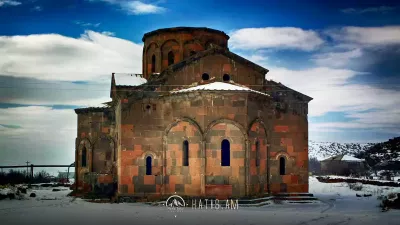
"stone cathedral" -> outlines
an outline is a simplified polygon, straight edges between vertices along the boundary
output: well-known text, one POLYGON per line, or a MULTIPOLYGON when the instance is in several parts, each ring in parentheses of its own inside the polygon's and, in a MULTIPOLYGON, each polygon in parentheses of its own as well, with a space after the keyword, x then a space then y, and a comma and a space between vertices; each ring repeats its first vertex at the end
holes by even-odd
POLYGON ((183 196, 198 196, 222 198, 244 197, 278 193, 308 193, 308 103, 313 99, 278 82, 268 79, 268 70, 230 51, 228 47, 229 36, 224 32, 208 28, 182 27, 158 29, 143 35, 142 77, 147 82, 137 85, 127 85, 118 80, 118 74, 112 74, 110 92, 111 102, 104 103, 104 107, 94 107, 74 109, 78 117, 75 159, 76 188, 82 192, 98 191, 112 193, 116 198, 148 196, 159 198, 176 194, 183 196))

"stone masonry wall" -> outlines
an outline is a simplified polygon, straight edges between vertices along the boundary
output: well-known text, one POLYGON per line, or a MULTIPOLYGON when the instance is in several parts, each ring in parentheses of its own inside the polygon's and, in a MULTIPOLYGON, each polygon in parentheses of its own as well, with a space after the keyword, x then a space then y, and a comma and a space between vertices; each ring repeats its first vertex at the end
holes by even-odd
POLYGON ((302 113, 297 113, 293 110, 290 110, 291 106, 296 105, 296 101, 289 97, 276 103, 275 115, 271 117, 271 123, 269 127, 270 131, 270 144, 271 144, 269 153, 270 159, 270 174, 271 192, 308 192, 308 126, 307 115, 302 113), (284 157, 286 164, 286 168, 285 175, 280 175, 279 166, 279 157, 284 157))
POLYGON ((198 31, 192 32, 165 32, 159 35, 154 35, 146 38, 144 42, 143 55, 143 73, 146 79, 148 78, 151 72, 152 64, 151 56, 155 55, 155 72, 159 73, 168 67, 168 54, 170 50, 174 53, 175 63, 180 61, 190 56, 192 51, 197 52, 207 49, 207 46, 211 43, 218 45, 222 47, 227 47, 227 40, 224 35, 212 32, 198 31))
POLYGON ((109 183, 109 179, 113 180, 116 173, 115 161, 116 159, 115 142, 113 137, 115 133, 114 124, 114 112, 106 109, 103 113, 100 110, 84 112, 78 114, 78 134, 76 150, 76 169, 78 185, 81 189, 85 186, 91 186, 93 182, 100 185, 103 183, 109 183), (88 178, 90 173, 95 174, 101 174, 101 179, 94 181, 88 178), (82 155, 84 147, 86 150, 86 166, 82 166, 82 155))
POLYGON ((229 58, 223 55, 211 55, 200 59, 196 62, 183 68, 172 75, 168 77, 168 79, 166 83, 163 87, 164 90, 171 90, 181 85, 190 85, 196 82, 203 83, 207 83, 202 80, 202 73, 208 73, 210 77, 210 80, 223 82, 223 75, 227 73, 234 82, 249 86, 251 88, 257 90, 262 89, 262 86, 264 78, 264 74, 262 74, 249 67, 236 62, 229 58))

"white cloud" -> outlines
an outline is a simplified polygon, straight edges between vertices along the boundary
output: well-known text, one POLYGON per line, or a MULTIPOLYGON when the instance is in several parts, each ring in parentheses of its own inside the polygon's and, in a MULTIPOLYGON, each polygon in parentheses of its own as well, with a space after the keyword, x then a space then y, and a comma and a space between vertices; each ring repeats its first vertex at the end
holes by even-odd
POLYGON ((115 36, 115 33, 113 32, 108 31, 104 31, 100 33, 107 36, 115 36))
POLYGON ((333 52, 319 53, 314 55, 312 59, 316 64, 320 66, 337 67, 342 67, 347 65, 351 59, 353 59, 358 58, 362 56, 362 50, 358 48, 349 51, 339 52, 333 52))
POLYGON ((262 49, 266 48, 289 49, 296 49, 300 50, 309 51, 313 50, 319 47, 324 42, 316 32, 314 31, 291 27, 283 27, 279 28, 275 27, 267 27, 263 28, 246 28, 237 30, 230 33, 230 43, 234 49, 262 49))
POLYGON ((42 11, 43 9, 44 8, 40 6, 36 6, 31 9, 34 11, 42 11))
POLYGON ((100 23, 88 23, 81 21, 77 20, 79 21, 74 21, 75 24, 85 27, 98 27, 102 24, 100 23))
MULTIPOLYGON (((365 84, 352 84, 348 80, 360 74, 355 71, 342 69, 334 69, 322 67, 303 70, 291 70, 283 68, 270 68, 270 72, 267 75, 267 79, 272 79, 281 82, 287 86, 314 98, 309 105, 309 116, 321 116, 328 112, 343 112, 347 113, 354 119, 356 123, 378 124, 382 125, 390 123, 395 124, 399 124, 400 113, 397 109, 400 104, 400 91, 396 90, 386 89, 376 87, 365 84), (372 112, 366 110, 368 110, 375 110, 372 112)), ((355 124, 350 122, 345 126, 352 126, 355 124)))
POLYGON ((0 164, 21 164, 27 159, 35 164, 68 164, 74 162, 74 146, 76 135, 76 126, 77 116, 73 110, 56 110, 46 107, 30 106, 32 107, 4 108, 0 109, 0 124, 13 125, 20 126, 20 128, 8 128, 0 125, 1 136, 0 134, 0 146, 1 150, 0 164))
POLYGON ((150 14, 161 13, 165 11, 165 8, 161 7, 151 4, 146 4, 142 2, 138 1, 130 1, 123 4, 121 4, 121 6, 132 13, 137 15, 144 14, 150 14))
POLYGON ((336 41, 340 42, 343 44, 350 44, 357 45, 365 47, 385 45, 394 44, 400 44, 400 26, 394 26, 372 27, 355 27, 350 26, 336 29, 330 29, 325 32, 336 41))
POLYGON ((395 7, 383 6, 381 6, 379 7, 360 8, 350 8, 342 9, 341 12, 348 14, 356 14, 373 13, 386 13, 392 11, 396 9, 395 7))
POLYGON ((144 3, 140 1, 134 1, 130 0, 126 1, 112 0, 88 0, 92 2, 101 1, 106 2, 111 4, 118 5, 124 10, 128 12, 136 15, 151 14, 156 14, 160 13, 165 12, 166 8, 158 6, 155 4, 150 4, 144 3))
POLYGON ((92 31, 85 31, 80 38, 72 38, 63 36, 56 34, 31 35, 23 36, 0 36, 0 53, 3 57, 0 58, 0 74, 18 77, 26 77, 47 80, 82 81, 101 81, 109 82, 110 76, 112 72, 129 73, 141 73, 142 45, 136 44, 127 40, 112 37, 92 31))
POLYGON ((21 2, 10 0, 0 0, 0 7, 5 6, 17 6, 22 4, 21 2))

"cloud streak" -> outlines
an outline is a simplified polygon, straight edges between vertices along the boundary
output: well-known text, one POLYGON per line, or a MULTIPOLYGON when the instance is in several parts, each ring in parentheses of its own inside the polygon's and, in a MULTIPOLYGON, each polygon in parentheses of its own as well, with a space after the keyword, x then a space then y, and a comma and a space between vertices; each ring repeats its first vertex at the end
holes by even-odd
POLYGON ((152 4, 144 3, 140 1, 135 1, 129 0, 125 1, 115 0, 90 0, 88 1, 94 2, 99 1, 106 2, 113 5, 117 5, 122 9, 129 13, 130 14, 138 15, 153 14, 157 14, 162 13, 166 11, 166 8, 155 5, 157 4, 152 4))
POLYGON ((349 44, 366 47, 387 45, 394 44, 400 44, 400 26, 394 26, 372 27, 360 27, 348 26, 340 28, 332 29, 328 29, 326 32, 327 35, 331 37, 334 41, 339 42, 345 44, 349 44))
POLYGON ((293 49, 307 51, 311 51, 316 49, 325 42, 323 40, 316 31, 306 30, 300 28, 290 27, 266 27, 264 28, 245 28, 234 31, 230 34, 230 43, 234 49, 249 49, 253 50, 262 49, 293 49))
POLYGON ((342 13, 349 14, 357 14, 374 13, 387 13, 395 10, 397 8, 393 7, 385 6, 381 6, 379 7, 359 8, 347 8, 340 10, 342 13))
POLYGON ((8 76, 30 78, 45 80, 74 81, 100 81, 109 82, 110 74, 114 72, 127 73, 141 73, 142 46, 126 40, 113 37, 96 32, 88 30, 78 38, 72 38, 63 36, 56 34, 31 35, 23 36, 0 36, 0 54, 7 57, 0 57, 0 74, 8 76))
POLYGON ((17 6, 22 4, 22 3, 17 1, 11 0, 0 0, 0 7, 11 6, 17 6))

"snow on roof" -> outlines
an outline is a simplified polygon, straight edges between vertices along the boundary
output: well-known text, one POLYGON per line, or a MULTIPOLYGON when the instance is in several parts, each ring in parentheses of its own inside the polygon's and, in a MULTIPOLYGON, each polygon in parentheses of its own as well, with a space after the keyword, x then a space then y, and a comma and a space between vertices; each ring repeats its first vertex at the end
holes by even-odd
POLYGON ((171 93, 181 93, 197 91, 209 90, 226 91, 240 91, 251 92, 260 94, 264 95, 269 96, 268 94, 262 92, 256 91, 252 89, 245 87, 227 83, 221 82, 215 82, 207 84, 201 85, 175 91, 171 91, 171 93))
POLYGON ((363 159, 359 159, 352 156, 346 155, 338 155, 334 156, 327 158, 321 161, 356 161, 360 162, 365 160, 363 159))
POLYGON ((364 159, 355 158, 355 157, 347 155, 345 155, 342 157, 342 161, 364 161, 364 159))
POLYGON ((115 79, 116 85, 136 86, 146 83, 148 81, 144 78, 143 78, 141 74, 115 74, 115 79))

